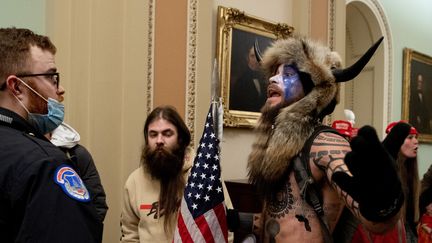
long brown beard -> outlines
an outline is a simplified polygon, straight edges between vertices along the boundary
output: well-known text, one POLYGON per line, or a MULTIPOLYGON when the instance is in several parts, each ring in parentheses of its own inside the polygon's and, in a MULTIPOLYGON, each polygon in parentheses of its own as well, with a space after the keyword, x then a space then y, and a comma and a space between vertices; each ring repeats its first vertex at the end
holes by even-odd
POLYGON ((170 151, 162 147, 151 150, 147 145, 144 152, 145 153, 143 162, 146 169, 154 179, 157 179, 164 182, 169 181, 181 174, 183 165, 184 163, 183 158, 183 154, 177 149, 173 152, 170 151))
POLYGON ((164 225, 165 232, 170 232, 173 226, 173 217, 177 217, 177 211, 180 204, 186 182, 183 169, 184 161, 184 150, 176 149, 173 153, 163 148, 159 148, 153 151, 150 150, 147 145, 144 151, 142 160, 145 170, 150 174, 152 178, 160 181, 159 210, 159 215, 165 216, 164 225))

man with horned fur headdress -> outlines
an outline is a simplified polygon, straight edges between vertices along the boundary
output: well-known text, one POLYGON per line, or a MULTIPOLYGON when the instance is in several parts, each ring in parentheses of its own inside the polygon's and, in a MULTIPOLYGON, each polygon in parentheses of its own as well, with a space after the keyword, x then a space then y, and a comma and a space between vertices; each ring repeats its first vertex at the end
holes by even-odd
POLYGON ((261 242, 332 242, 331 235, 338 221, 344 207, 348 207, 369 231, 379 234, 393 227, 398 218, 398 214, 403 202, 401 184, 394 165, 394 161, 379 141, 376 131, 370 126, 363 127, 352 142, 352 147, 341 135, 327 127, 323 128, 321 122, 324 116, 332 113, 338 101, 339 91, 339 83, 351 80, 363 69, 381 42, 382 38, 370 48, 358 62, 346 69, 340 69, 340 57, 328 48, 303 37, 299 36, 277 41, 267 49, 260 61, 263 69, 269 79, 267 94, 268 98, 262 110, 262 115, 256 128, 257 136, 248 159, 248 172, 250 182, 255 185, 264 202, 263 210, 256 230, 261 242), (296 163, 304 159, 304 166, 309 174, 309 178, 298 178, 296 163), (310 195, 311 188, 315 190, 315 194, 310 195), (309 142, 309 151, 304 149, 309 142), (301 179, 307 183, 300 184, 301 179))

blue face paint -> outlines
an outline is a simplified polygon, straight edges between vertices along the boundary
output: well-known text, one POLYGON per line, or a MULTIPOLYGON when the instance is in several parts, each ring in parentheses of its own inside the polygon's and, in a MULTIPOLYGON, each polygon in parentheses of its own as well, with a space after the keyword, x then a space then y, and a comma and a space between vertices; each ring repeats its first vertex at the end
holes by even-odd
POLYGON ((300 85, 301 85, 299 76, 297 70, 294 66, 290 65, 284 65, 283 70, 282 77, 284 88, 284 97, 286 101, 290 100, 292 97, 297 95, 298 89, 294 88, 300 83, 300 85))

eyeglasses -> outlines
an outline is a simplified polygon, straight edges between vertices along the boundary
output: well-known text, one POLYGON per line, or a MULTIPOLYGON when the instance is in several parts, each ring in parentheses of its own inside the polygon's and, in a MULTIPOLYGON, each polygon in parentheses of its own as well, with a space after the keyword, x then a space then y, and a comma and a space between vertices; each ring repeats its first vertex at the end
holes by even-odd
POLYGON ((60 79, 60 74, 57 72, 54 73, 49 73, 31 74, 17 74, 16 77, 24 78, 25 77, 30 77, 43 76, 47 79, 54 85, 55 85, 58 90, 60 79))

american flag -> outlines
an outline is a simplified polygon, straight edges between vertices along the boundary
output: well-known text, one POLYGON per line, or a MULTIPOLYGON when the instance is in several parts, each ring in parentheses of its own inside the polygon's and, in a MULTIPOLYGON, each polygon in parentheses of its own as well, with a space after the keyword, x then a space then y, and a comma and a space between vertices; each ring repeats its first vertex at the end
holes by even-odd
POLYGON ((192 169, 188 179, 181 205, 178 221, 174 236, 174 242, 213 242, 217 243, 222 242, 227 242, 227 237, 228 233, 224 200, 224 196, 222 187, 219 151, 219 140, 215 132, 212 114, 212 105, 208 113, 203 133, 199 145, 192 169))

